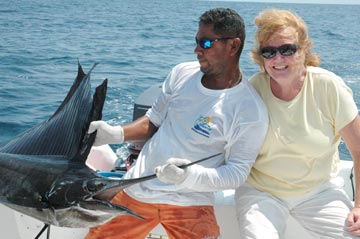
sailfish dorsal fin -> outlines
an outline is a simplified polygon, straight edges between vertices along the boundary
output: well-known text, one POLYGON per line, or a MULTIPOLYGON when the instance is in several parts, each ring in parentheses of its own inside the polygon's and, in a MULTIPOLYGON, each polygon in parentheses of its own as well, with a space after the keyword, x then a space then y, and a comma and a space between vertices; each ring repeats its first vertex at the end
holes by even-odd
MULTIPOLYGON (((0 146, 0 152, 4 153, 30 155, 52 155, 63 156, 66 158, 73 159, 75 155, 79 155, 79 150, 86 132, 89 123, 93 120, 97 120, 101 118, 101 113, 106 92, 106 83, 102 87, 105 91, 97 102, 93 102, 91 95, 90 74, 96 65, 96 63, 86 75, 79 62, 77 76, 65 99, 51 117, 47 120, 17 136, 4 145, 0 146)), ((95 93, 94 98, 99 98, 98 93, 95 93)), ((91 140, 86 144, 92 144, 91 140)), ((83 155, 85 158, 87 155, 83 155)), ((83 157, 81 160, 85 160, 83 157)))

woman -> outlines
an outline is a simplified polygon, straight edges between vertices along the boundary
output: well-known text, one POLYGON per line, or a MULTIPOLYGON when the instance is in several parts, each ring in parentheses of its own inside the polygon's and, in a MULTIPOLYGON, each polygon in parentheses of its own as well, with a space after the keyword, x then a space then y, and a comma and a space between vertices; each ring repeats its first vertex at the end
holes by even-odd
POLYGON ((238 189, 236 193, 237 214, 242 238, 284 238, 287 218, 291 215, 315 238, 355 238, 360 235, 360 176, 356 177, 357 191, 354 208, 342 188, 343 183, 337 176, 340 166, 338 147, 341 137, 345 142, 354 160, 354 172, 360 172, 360 119, 350 88, 346 86, 342 79, 333 73, 319 67, 320 57, 311 52, 312 43, 308 35, 306 25, 302 19, 289 11, 274 9, 269 9, 260 13, 254 22, 258 27, 255 38, 257 47, 250 52, 252 57, 262 70, 251 78, 251 82, 263 99, 268 108, 270 124, 264 144, 253 167, 246 184, 238 189))

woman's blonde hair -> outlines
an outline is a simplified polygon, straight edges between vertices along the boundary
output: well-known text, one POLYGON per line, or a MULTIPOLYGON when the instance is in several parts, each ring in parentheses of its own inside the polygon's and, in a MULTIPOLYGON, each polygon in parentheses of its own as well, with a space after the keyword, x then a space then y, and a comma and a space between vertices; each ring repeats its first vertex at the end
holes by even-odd
POLYGON ((309 38, 306 23, 298 16, 290 11, 277 9, 266 9, 257 16, 254 21, 258 28, 255 34, 255 42, 256 46, 251 51, 250 55, 254 62, 256 62, 260 67, 262 71, 265 71, 264 63, 263 59, 259 53, 260 49, 263 45, 274 33, 280 29, 284 28, 289 27, 293 28, 297 33, 298 37, 298 44, 300 49, 304 50, 305 54, 305 66, 320 66, 320 57, 317 55, 311 52, 311 49, 313 44, 311 39, 309 38))

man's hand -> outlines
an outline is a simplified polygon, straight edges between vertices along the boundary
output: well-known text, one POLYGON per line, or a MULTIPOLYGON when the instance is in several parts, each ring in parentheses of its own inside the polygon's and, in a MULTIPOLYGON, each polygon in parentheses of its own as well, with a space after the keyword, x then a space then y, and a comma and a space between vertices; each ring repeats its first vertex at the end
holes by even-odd
POLYGON ((180 168, 179 166, 185 165, 191 163, 191 161, 186 159, 176 158, 170 158, 165 165, 156 167, 155 172, 159 180, 165 183, 169 183, 178 184, 182 183, 185 180, 189 173, 189 169, 188 168, 184 169, 180 168))
POLYGON ((346 230, 352 234, 352 235, 360 237, 360 208, 358 208, 354 207, 350 213, 348 214, 347 221, 347 225, 346 230))
POLYGON ((88 131, 89 135, 90 134, 96 131, 97 131, 96 136, 95 143, 94 141, 94 146, 98 146, 106 144, 120 144, 124 142, 124 132, 122 126, 111 126, 105 122, 103 121, 93 121, 92 123, 91 121, 88 131))

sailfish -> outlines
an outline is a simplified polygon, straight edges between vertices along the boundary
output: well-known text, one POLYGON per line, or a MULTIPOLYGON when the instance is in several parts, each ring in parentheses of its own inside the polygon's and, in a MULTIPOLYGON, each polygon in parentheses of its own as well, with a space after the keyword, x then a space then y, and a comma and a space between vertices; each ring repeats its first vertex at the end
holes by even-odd
POLYGON ((123 206, 111 203, 111 199, 122 189, 132 184, 151 179, 146 177, 138 179, 119 179, 103 177, 85 165, 86 160, 96 136, 96 132, 92 134, 87 133, 90 122, 101 119, 107 88, 107 78, 98 86, 92 96, 90 80, 90 75, 96 64, 85 74, 79 62, 77 76, 64 100, 50 118, 22 133, 0 146, 0 203, 5 205, 17 211, 37 219, 48 225, 54 225, 62 227, 86 228, 102 224, 119 215, 129 214, 142 218, 141 216, 123 206))

